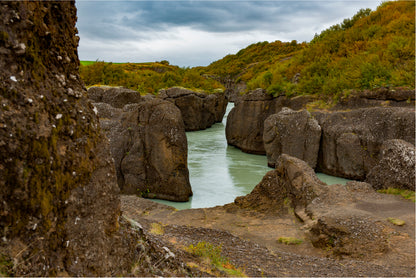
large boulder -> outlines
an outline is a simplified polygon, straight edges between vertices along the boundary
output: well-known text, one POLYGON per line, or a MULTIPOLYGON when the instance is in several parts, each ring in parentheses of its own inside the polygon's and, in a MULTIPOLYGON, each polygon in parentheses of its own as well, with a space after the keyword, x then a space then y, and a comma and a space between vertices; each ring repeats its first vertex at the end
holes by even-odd
POLYGON ((389 251, 388 239, 402 240, 408 244, 415 244, 411 236, 401 232, 400 228, 393 225, 387 221, 387 217, 400 218, 408 220, 414 217, 414 204, 390 195, 375 193, 370 184, 359 182, 351 182, 346 185, 326 185, 317 178, 315 172, 302 160, 283 154, 277 160, 276 169, 267 173, 263 179, 253 190, 250 194, 235 199, 234 204, 243 209, 282 215, 293 214, 304 224, 302 228, 314 246, 323 249, 337 257, 374 258, 389 251))
POLYGON ((367 175, 366 182, 370 183, 375 189, 381 189, 394 188, 405 189, 415 191, 415 152, 416 154, 415 146, 405 141, 398 139, 393 140, 389 140, 384 142, 381 149, 381 158, 374 168, 373 167, 367 175))
MULTIPOLYGON (((110 140, 111 150, 115 162, 117 174, 117 180, 122 193, 127 194, 136 194, 144 197, 164 199, 174 201, 187 201, 192 194, 187 165, 187 142, 184 125, 182 120, 181 113, 177 107, 170 102, 154 98, 142 98, 136 103, 125 105, 123 109, 114 107, 107 103, 94 103, 99 115, 101 126, 110 140)), ((112 103, 119 103, 117 95, 124 99, 125 93, 123 88, 121 94, 115 89, 111 91, 107 90, 106 94, 113 94, 116 96, 108 96, 112 103)))
POLYGON ((0 65, 0 211, 0 275, 33 276, 109 276, 129 269, 138 255, 134 249, 137 239, 133 239, 123 224, 119 222, 120 210, 119 192, 107 138, 100 132, 98 118, 94 113, 78 74, 79 61, 77 54, 78 39, 75 35, 76 8, 73 1, 10 1, 0 3, 0 50, 1 54, 0 65))
POLYGON ((186 131, 204 130, 217 122, 221 122, 225 113, 226 107, 228 102, 224 92, 212 94, 207 94, 195 92, 184 88, 177 87, 173 87, 168 89, 163 89, 159 91, 158 97, 162 99, 167 100, 175 104, 180 109, 185 126, 186 131))
POLYGON ((377 107, 373 108, 365 108, 348 111, 322 112, 314 112, 313 115, 318 121, 322 129, 322 137, 317 170, 328 174, 358 180, 364 180, 368 172, 379 162, 381 147, 384 141, 392 139, 401 139, 410 143, 414 143, 415 139, 415 112, 414 108, 390 108, 377 107))
POLYGON ((264 123, 264 128, 263 139, 269 166, 274 168, 277 160, 280 155, 284 153, 303 160, 309 164, 312 168, 316 168, 321 135, 321 128, 316 120, 310 114, 307 110, 295 111, 289 108, 284 108, 279 113, 269 116, 264 123))

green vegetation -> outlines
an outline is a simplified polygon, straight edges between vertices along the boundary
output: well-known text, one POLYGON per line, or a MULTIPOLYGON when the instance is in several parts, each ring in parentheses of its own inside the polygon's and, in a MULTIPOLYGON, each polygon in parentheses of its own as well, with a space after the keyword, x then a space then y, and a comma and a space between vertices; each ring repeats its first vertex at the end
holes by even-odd
POLYGON ((170 65, 168 61, 164 61, 152 63, 108 63, 100 61, 94 62, 87 61, 81 62, 80 73, 81 77, 87 86, 100 85, 121 86, 138 91, 143 94, 156 94, 161 89, 175 86, 179 86, 195 90, 202 90, 208 93, 214 93, 220 91, 224 88, 219 82, 200 74, 197 70, 170 65))
POLYGON ((229 259, 221 254, 222 250, 221 246, 215 246, 207 242, 197 242, 199 243, 195 246, 191 244, 187 249, 188 252, 202 258, 212 267, 224 272, 233 277, 244 277, 246 276, 242 270, 237 268, 230 263, 229 259))
MULTIPOLYGON (((211 92, 223 87, 218 81, 226 84, 229 80, 246 82, 248 90, 262 88, 274 96, 317 95, 322 101, 334 104, 340 99, 347 97, 352 91, 371 90, 383 87, 396 88, 400 87, 415 88, 415 1, 395 1, 382 3, 376 10, 362 9, 352 17, 317 34, 310 43, 293 41, 289 42, 261 42, 253 44, 235 54, 230 54, 206 67, 182 68, 170 65, 168 61, 135 64, 131 63, 121 64, 85 61, 81 63, 81 76, 87 86, 100 84, 122 86, 144 93, 156 93, 162 88, 177 86, 193 89, 199 89, 211 92)), ((317 102, 311 109, 321 107, 322 103, 317 102)))
POLYGON ((388 221, 395 225, 399 226, 403 226, 405 224, 405 220, 404 222, 403 220, 390 217, 386 219, 388 220, 388 221))
POLYGON ((163 226, 159 223, 151 223, 151 227, 150 232, 151 233, 155 235, 162 235, 164 234, 164 230, 163 226))
POLYGON ((260 87, 266 89, 271 94, 275 95, 285 94, 289 96, 295 95, 314 94, 325 100, 332 98, 336 101, 354 90, 375 89, 381 87, 404 87, 415 88, 415 3, 411 1, 396 1, 382 3, 375 12, 368 9, 362 9, 350 19, 346 19, 340 24, 335 25, 315 36, 309 44, 304 43, 298 44, 294 41, 290 43, 283 43, 279 42, 254 44, 242 50, 235 55, 229 55, 207 67, 206 72, 219 75, 223 78, 230 77, 245 81, 249 90, 260 87))
POLYGON ((8 277, 12 276, 12 272, 13 266, 12 260, 8 257, 0 253, 0 277, 8 277))
POLYGON ((376 192, 387 194, 399 195, 406 199, 410 200, 414 202, 415 202, 415 192, 410 190, 401 189, 393 188, 390 188, 386 189, 381 189, 376 192))
POLYGON ((303 241, 303 240, 292 237, 280 237, 279 239, 278 237, 278 242, 281 243, 288 245, 298 245, 304 242, 303 241))

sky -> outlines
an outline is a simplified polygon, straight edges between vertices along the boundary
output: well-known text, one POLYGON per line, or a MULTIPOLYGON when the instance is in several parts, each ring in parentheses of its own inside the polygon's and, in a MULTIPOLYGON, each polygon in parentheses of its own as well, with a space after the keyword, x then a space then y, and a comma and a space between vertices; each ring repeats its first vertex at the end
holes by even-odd
POLYGON ((381 4, 381 0, 349 0, 328 0, 324 1, 312 0, 291 1, 275 0, 262 1, 258 0, 229 0, 225 1, 213 0, 184 0, 180 1, 168 0, 163 1, 159 0, 146 1, 142 0, 116 1, 77 0, 78 17, 77 26, 80 38, 78 51, 80 60, 97 60, 111 62, 150 62, 168 60, 171 64, 183 67, 205 66, 229 54, 234 54, 251 44, 259 42, 288 41, 309 42, 314 36, 332 25, 340 23, 346 18, 350 18, 363 7, 374 10, 381 4))

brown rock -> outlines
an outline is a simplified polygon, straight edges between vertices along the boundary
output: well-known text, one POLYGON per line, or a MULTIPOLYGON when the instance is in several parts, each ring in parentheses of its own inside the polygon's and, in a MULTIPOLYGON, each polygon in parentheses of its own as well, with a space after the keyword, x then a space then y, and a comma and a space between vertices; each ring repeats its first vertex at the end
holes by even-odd
POLYGON ((140 94, 136 91, 124 88, 104 87, 92 87, 88 89, 88 98, 97 103, 105 103, 109 104, 113 107, 118 108, 123 108, 125 105, 133 103, 138 103, 141 98, 140 94))
POLYGON ((415 114, 414 109, 406 108, 378 108, 366 108, 349 111, 343 111, 324 113, 326 112, 314 112, 313 114, 318 121, 322 129, 322 138, 318 166, 318 170, 331 175, 360 180, 364 180, 368 172, 378 163, 381 147, 384 141, 392 139, 401 139, 408 142, 414 142, 415 138, 415 114))
POLYGON ((321 128, 316 120, 312 117, 308 111, 304 110, 296 112, 288 108, 284 108, 279 113, 269 116, 264 123, 264 128, 263 139, 269 166, 274 168, 278 157, 283 153, 296 157, 305 161, 313 168, 315 168, 317 162, 321 133, 321 128))
POLYGON ((396 139, 390 140, 384 142, 381 149, 381 158, 374 168, 371 169, 367 176, 366 181, 372 185, 376 189, 398 188, 400 189, 415 190, 415 153, 416 153, 414 145, 402 140, 396 139))
POLYGON ((262 89, 257 89, 242 96, 235 101, 235 106, 230 112, 227 118, 226 131, 226 135, 228 144, 239 148, 244 152, 258 154, 266 154, 263 141, 264 121, 271 115, 278 113, 283 107, 287 107, 295 109, 303 109, 307 103, 313 100, 311 97, 297 97, 292 99, 281 96, 275 98, 262 89))
POLYGON ((119 223, 120 209, 114 166, 112 162, 107 141, 99 129, 98 121, 79 78, 78 69, 79 65, 75 24, 76 10, 74 2, 69 1, 43 2, 0 2, 0 48, 16 44, 20 47, 19 56, 6 52, 0 58, 0 103, 0 239, 1 275, 30 276, 110 276, 129 268, 135 259, 133 232, 119 223), (4 261, 10 261, 12 267, 4 269, 4 261))
POLYGON ((264 90, 258 89, 247 94, 242 97, 235 103, 235 107, 231 110, 227 117, 226 130, 226 136, 228 144, 236 147, 247 153, 262 154, 266 153, 264 148, 263 139, 264 122, 267 117, 280 111, 280 109, 283 107, 276 102, 271 95, 266 94, 264 90))
POLYGON ((328 186, 319 180, 312 169, 302 160, 283 154, 278 159, 276 169, 267 173, 261 182, 255 187, 251 193, 243 197, 236 198, 234 203, 241 208, 255 210, 265 213, 274 213, 281 214, 294 213, 304 224, 303 228, 314 246, 328 251, 337 256, 346 256, 359 258, 372 257, 376 254, 382 254, 388 252, 388 242, 389 232, 386 216, 395 211, 398 206, 406 205, 406 210, 411 211, 412 204, 401 204, 399 200, 387 195, 375 193, 370 184, 351 182, 347 186, 339 185, 328 186))
POLYGON ((184 88, 174 87, 164 90, 160 90, 159 94, 159 98, 172 102, 180 109, 185 126, 186 131, 192 131, 205 129, 217 122, 221 122, 225 112, 228 101, 224 93, 207 94, 199 93, 184 88))
POLYGON ((116 167, 118 184, 122 192, 126 194, 135 194, 151 198, 165 199, 175 201, 187 201, 192 194, 187 165, 187 141, 184 126, 179 109, 169 102, 160 99, 144 98, 136 104, 130 104, 121 109, 116 108, 104 103, 95 103, 100 118, 101 126, 110 140, 112 154, 114 158, 116 167))

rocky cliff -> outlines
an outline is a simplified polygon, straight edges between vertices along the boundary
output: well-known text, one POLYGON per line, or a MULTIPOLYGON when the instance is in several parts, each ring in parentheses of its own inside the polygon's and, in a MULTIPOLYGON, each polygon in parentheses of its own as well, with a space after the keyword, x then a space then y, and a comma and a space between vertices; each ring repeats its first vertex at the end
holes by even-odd
POLYGON ((267 94, 265 90, 257 89, 242 96, 235 101, 235 106, 230 112, 227 118, 226 131, 226 136, 228 144, 239 148, 244 152, 258 154, 266 154, 263 141, 264 121, 271 115, 278 113, 284 107, 288 107, 297 110, 305 106, 312 98, 303 96, 290 99, 283 96, 276 98, 269 94, 267 94))
POLYGON ((322 129, 322 135, 318 165, 318 170, 328 174, 343 177, 360 180, 364 180, 369 171, 376 165, 381 158, 381 149, 383 142, 392 139, 401 139, 414 145, 415 139, 415 112, 413 108, 395 107, 372 107, 366 108, 354 109, 350 111, 320 112, 313 113, 322 129))
POLYGON ((77 54, 78 38, 76 34, 76 9, 73 1, 8 1, 0 3, 0 157, 0 239, 0 276, 110 276, 128 274, 139 276, 150 275, 188 275, 179 264, 169 264, 179 272, 162 271, 162 267, 168 267, 160 246, 148 242, 142 230, 122 219, 114 166, 107 139, 100 130, 98 119, 89 100, 78 74, 79 61, 77 54), (152 268, 158 261, 162 262, 159 266, 160 270, 152 268))

